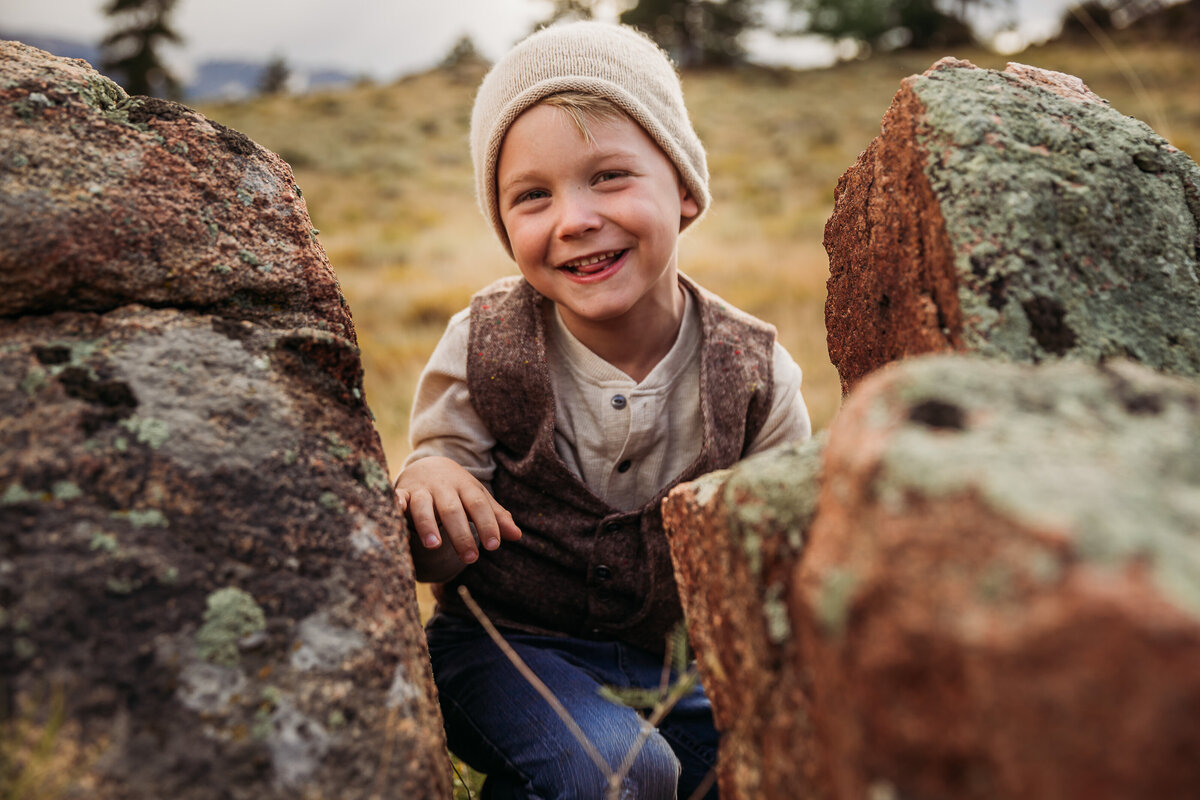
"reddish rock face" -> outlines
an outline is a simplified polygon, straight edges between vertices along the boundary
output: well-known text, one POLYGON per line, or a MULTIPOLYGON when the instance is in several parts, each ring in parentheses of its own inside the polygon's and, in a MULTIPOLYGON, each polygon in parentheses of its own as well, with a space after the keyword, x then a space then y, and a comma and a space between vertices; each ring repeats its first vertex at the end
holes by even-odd
POLYGON ((717 472, 674 490, 664 502, 664 519, 689 630, 703 684, 713 704, 717 725, 722 733, 718 771, 720 795, 727 800, 763 800, 767 798, 829 798, 828 775, 811 725, 812 691, 788 613, 787 598, 795 562, 801 550, 815 506, 821 439, 746 460, 735 469, 717 472))
POLYGON ((1200 508, 1200 462, 1193 443, 1200 440, 1200 386, 1123 362, 1100 368, 1066 363, 1036 368, 950 357, 909 360, 881 371, 855 389, 830 430, 817 515, 791 588, 791 609, 812 678, 816 721, 839 797, 889 796, 938 798, 1069 797, 1107 798, 1187 796, 1200 781, 1200 508))
MULTIPOLYGON (((45 731, 73 768, 63 776, 89 796, 121 798, 449 797, 444 739, 413 589, 412 569, 382 450, 362 394, 362 371, 350 318, 286 165, 245 138, 179 106, 130 97, 80 62, 66 61, 12 42, 0 45, 0 413, 0 704, 30 745, 45 731)), ((36 769, 35 759, 18 759, 16 769, 36 769)))
POLYGON ((719 772, 722 797, 778 799, 800 797, 921 797, 930 799, 1064 797, 1187 797, 1200 780, 1200 497, 1200 385, 1125 362, 1029 366, 945 355, 906 360, 868 377, 850 396, 829 432, 826 446, 782 447, 673 490, 664 507, 676 572, 701 673, 723 735, 719 772))
POLYGON ((882 132, 839 181, 824 240, 830 261, 826 318, 829 351, 847 393, 862 376, 894 360, 928 352, 969 351, 1014 361, 1036 362, 1066 357, 1094 362, 1113 357, 1131 358, 1164 371, 1200 376, 1200 266, 1196 258, 1200 213, 1200 167, 1143 124, 1115 111, 1074 77, 1013 63, 1002 73, 948 59, 903 82, 883 120, 882 132))
POLYGON ((149 97, 130 97, 82 61, 57 58, 15 41, 0 45, 0 119, 5 134, 0 156, 0 317, 67 310, 102 312, 128 303, 218 312, 229 318, 253 320, 272 327, 316 327, 353 340, 353 325, 290 169, 278 156, 182 105, 149 97))

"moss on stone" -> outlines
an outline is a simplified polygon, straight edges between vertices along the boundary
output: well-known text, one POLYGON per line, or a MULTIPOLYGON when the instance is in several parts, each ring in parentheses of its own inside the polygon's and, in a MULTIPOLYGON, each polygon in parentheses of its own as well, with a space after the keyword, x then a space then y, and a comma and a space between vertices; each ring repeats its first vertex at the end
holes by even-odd
POLYGON ((70 481, 65 480, 61 480, 54 483, 51 490, 54 499, 62 501, 68 501, 78 499, 83 496, 83 492, 78 485, 70 481))
POLYGON ((168 439, 170 435, 169 427, 165 421, 154 418, 145 418, 134 415, 122 420, 119 424, 135 436, 138 442, 146 444, 155 450, 159 449, 168 439))
POLYGON ((39 364, 35 364, 28 369, 20 384, 20 389, 28 395, 32 396, 38 392, 48 384, 48 373, 46 369, 39 364))
POLYGON ((825 633, 838 636, 844 631, 849 615, 855 591, 858 587, 860 580, 857 574, 846 568, 833 568, 823 575, 815 610, 816 620, 825 633))
POLYGON ((1005 72, 951 67, 914 80, 911 87, 924 106, 927 127, 919 139, 928 152, 926 172, 939 202, 955 257, 965 345, 971 351, 1012 360, 1035 362, 1067 356, 1095 362, 1108 357, 1130 357, 1152 366, 1185 375, 1200 376, 1200 266, 1197 262, 1197 234, 1200 216, 1200 168, 1144 124, 1099 102, 1073 102, 1005 72))
POLYGON ((113 512, 109 515, 113 519, 126 521, 134 528, 157 527, 168 527, 169 523, 166 516, 160 509, 133 509, 113 512))
POLYGON ((92 536, 89 542, 89 549, 96 551, 101 551, 111 554, 116 554, 119 550, 119 545, 117 539, 113 534, 97 531, 92 536))
POLYGON ((214 592, 207 597, 203 623, 195 635, 196 653, 203 660, 225 666, 236 666, 239 662, 237 642, 247 636, 266 629, 265 614, 251 595, 237 587, 225 587, 214 592))
POLYGON ((326 449, 329 454, 340 461, 344 461, 350 458, 353 453, 353 451, 342 439, 336 431, 330 431, 325 434, 327 445, 326 449))
MULTIPOLYGON (((1200 616, 1200 447, 1200 383, 1159 374, 1126 361, 1099 368, 1071 361, 1033 367, 958 356, 934 356, 910 360, 894 367, 892 389, 885 399, 890 418, 877 427, 889 437, 873 487, 878 495, 915 499, 970 494, 1001 515, 1029 528, 1058 531, 1071 538, 1074 557, 1119 568, 1133 561, 1144 562, 1163 593, 1182 608, 1200 616), (916 412, 932 403, 959 409, 962 425, 942 426, 916 412)), ((1054 556, 1049 553, 1026 566, 1031 577, 1042 582, 1056 580, 1061 568, 1054 556)))
POLYGON ((334 492, 326 491, 321 494, 318 499, 319 504, 326 510, 336 514, 343 514, 347 511, 343 502, 334 492))
POLYGON ((385 469, 376 459, 364 456, 360 461, 360 467, 362 475, 362 481, 370 490, 378 492, 386 492, 391 486, 385 469))
POLYGON ((799 553, 815 513, 820 487, 819 476, 825 437, 821 434, 801 443, 792 443, 746 459, 724 474, 722 493, 725 505, 730 514, 730 532, 741 544, 748 560, 752 576, 761 574, 762 535, 783 535, 790 550, 799 553))
POLYGON ((0 506, 7 505, 11 505, 36 501, 38 499, 36 495, 25 489, 21 483, 18 481, 8 485, 5 490, 0 496, 0 506))

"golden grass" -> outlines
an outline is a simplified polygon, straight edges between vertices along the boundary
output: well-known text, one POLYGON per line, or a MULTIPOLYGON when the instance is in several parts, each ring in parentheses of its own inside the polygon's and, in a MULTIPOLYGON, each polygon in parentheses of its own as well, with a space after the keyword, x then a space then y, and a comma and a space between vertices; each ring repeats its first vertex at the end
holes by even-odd
MULTIPOLYGON (((355 318, 366 372, 366 389, 393 472, 407 453, 407 423, 415 380, 450 314, 464 306, 474 290, 514 269, 475 207, 467 137, 471 100, 481 72, 467 69, 417 75, 386 86, 367 85, 301 97, 274 97, 201 108, 208 116, 243 132, 284 157, 292 165, 355 318)), ((828 262, 821 242, 837 179, 878 132, 880 120, 903 77, 927 69, 942 53, 900 53, 808 72, 750 70, 688 73, 683 80, 693 120, 708 150, 714 201, 708 216, 682 238, 680 264, 684 271, 731 302, 778 326, 781 341, 805 370, 805 394, 816 428, 825 428, 840 404, 840 387, 826 350, 823 311, 828 262)), ((954 54, 984 67, 1001 68, 1008 59, 1077 75, 1121 111, 1157 124, 1176 146, 1194 155, 1200 147, 1200 60, 1185 45, 1117 41, 1148 89, 1148 98, 1134 93, 1120 67, 1095 47, 1056 45, 1031 50, 1010 59, 974 49, 954 54)))

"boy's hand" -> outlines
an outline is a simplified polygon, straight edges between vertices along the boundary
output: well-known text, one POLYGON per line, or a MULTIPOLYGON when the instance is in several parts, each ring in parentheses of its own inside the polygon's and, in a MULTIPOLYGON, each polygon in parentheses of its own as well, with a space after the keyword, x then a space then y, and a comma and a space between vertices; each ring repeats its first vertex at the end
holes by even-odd
MULTIPOLYGON (((510 513, 499 504, 479 481, 450 458, 431 456, 414 461, 400 473, 395 482, 395 491, 401 512, 406 512, 411 523, 410 538, 420 542, 425 549, 433 551, 444 549, 443 531, 459 561, 454 574, 478 559, 477 541, 471 527, 478 533, 478 540, 486 550, 496 550, 503 540, 515 541, 522 536, 510 513)), ((414 560, 419 556, 414 547, 414 560)), ((443 576, 436 580, 449 580, 443 576)))

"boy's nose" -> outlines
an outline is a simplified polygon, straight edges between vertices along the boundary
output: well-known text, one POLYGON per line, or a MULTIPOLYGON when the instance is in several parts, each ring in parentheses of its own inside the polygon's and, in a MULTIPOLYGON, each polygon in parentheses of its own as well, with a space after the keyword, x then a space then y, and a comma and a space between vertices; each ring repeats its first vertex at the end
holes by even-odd
POLYGON ((594 231, 600 227, 602 220, 594 207, 581 191, 560 196, 559 207, 558 232, 559 238, 573 238, 594 231))

